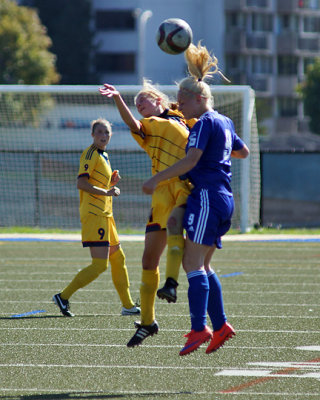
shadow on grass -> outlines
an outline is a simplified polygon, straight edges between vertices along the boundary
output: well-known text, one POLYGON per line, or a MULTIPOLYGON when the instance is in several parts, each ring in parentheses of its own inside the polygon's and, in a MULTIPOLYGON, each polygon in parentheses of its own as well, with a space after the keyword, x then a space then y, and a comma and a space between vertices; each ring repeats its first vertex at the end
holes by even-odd
POLYGON ((95 317, 93 318, 102 317, 106 318, 106 315, 90 314, 86 314, 88 315, 81 314, 83 315, 75 315, 77 316, 71 318, 63 316, 64 315, 39 315, 21 316, 18 316, 0 317, 0 320, 14 320, 33 319, 47 319, 60 318, 64 318, 67 320, 71 319, 84 318, 88 318, 95 317))
POLYGON ((150 399, 165 398, 172 398, 173 395, 175 398, 179 398, 179 396, 190 395, 194 394, 191 392, 162 392, 126 393, 118 394, 114 393, 90 392, 85 393, 81 392, 73 392, 71 393, 49 394, 49 393, 34 395, 22 395, 4 396, 0 396, 0 400, 66 400, 92 400, 115 399, 146 398, 150 399))

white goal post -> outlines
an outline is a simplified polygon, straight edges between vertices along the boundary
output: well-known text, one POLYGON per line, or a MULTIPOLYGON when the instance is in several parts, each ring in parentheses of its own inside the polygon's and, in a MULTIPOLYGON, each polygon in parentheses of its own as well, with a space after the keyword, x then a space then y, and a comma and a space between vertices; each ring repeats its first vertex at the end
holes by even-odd
MULTIPOLYGON (((80 225, 78 210, 78 192, 76 188, 76 179, 80 154, 91 143, 90 128, 91 121, 100 117, 107 118, 113 125, 113 135, 108 150, 113 169, 119 169, 123 179, 120 184, 121 196, 114 201, 114 214, 119 228, 143 229, 147 220, 150 206, 150 197, 143 195, 141 190, 142 182, 149 177, 151 172, 149 159, 132 138, 128 129, 121 119, 112 99, 99 95, 98 86, 64 85, 45 86, 29 85, 0 85, 0 185, 4 189, 0 201, 0 226, 37 226, 45 228, 79 229, 80 225)), ((228 116, 233 120, 237 132, 250 149, 250 157, 245 160, 233 159, 232 171, 233 175, 232 184, 236 204, 232 227, 244 233, 254 225, 259 223, 260 213, 260 168, 259 145, 255 109, 255 98, 253 90, 248 86, 233 86, 211 86, 216 110, 228 116)), ((134 107, 133 99, 142 86, 118 86, 119 90, 135 116, 141 118, 134 107)), ((174 101, 178 87, 167 85, 158 87, 174 101)))

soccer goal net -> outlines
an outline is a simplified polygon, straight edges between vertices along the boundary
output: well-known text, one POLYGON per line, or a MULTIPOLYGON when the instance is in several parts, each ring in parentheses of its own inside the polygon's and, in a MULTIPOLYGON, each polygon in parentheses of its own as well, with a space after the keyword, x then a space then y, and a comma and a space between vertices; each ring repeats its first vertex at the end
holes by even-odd
MULTIPOLYGON (((89 129, 91 121, 100 117, 106 118, 112 123, 113 136, 107 149, 113 169, 119 169, 122 179, 119 185, 122 194, 114 200, 114 214, 118 228, 143 229, 148 218, 151 198, 141 192, 142 183, 151 175, 151 163, 148 157, 134 141, 127 127, 121 119, 112 99, 100 95, 97 86, 46 86, 0 85, 0 183, 1 187, 0 206, 0 226, 35 226, 45 228, 79 229, 79 197, 76 186, 79 158, 82 151, 93 142, 89 129)), ((258 137, 254 103, 254 93, 248 86, 212 86, 216 110, 228 116, 233 120, 238 134, 244 139, 251 151, 250 157, 245 160, 233 159, 232 171, 233 175, 232 184, 236 205, 233 220, 233 227, 243 232, 259 221, 260 205, 260 170, 258 137)), ((140 86, 117 86, 135 116, 141 119, 134 106, 134 96, 139 90, 140 86)), ((174 101, 176 93, 176 86, 160 86, 174 101)))

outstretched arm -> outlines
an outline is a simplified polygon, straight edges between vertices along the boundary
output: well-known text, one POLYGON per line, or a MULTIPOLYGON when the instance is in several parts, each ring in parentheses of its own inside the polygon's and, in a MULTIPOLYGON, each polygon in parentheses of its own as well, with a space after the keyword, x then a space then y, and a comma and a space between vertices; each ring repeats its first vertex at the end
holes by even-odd
POLYGON ((105 83, 103 88, 99 88, 99 92, 103 95, 109 97, 113 97, 115 103, 118 109, 122 119, 124 121, 131 131, 138 133, 140 133, 139 132, 141 128, 141 124, 139 120, 135 119, 135 118, 126 104, 121 96, 119 91, 116 90, 114 86, 105 83))

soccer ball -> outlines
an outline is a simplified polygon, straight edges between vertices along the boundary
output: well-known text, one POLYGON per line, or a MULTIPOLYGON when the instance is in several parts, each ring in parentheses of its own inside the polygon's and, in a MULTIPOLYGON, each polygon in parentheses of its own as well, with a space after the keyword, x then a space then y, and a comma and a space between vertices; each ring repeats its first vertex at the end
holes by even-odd
POLYGON ((187 22, 181 19, 177 18, 171 18, 163 21, 159 27, 157 31, 156 38, 157 43, 161 50, 169 54, 175 55, 184 52, 189 46, 192 41, 192 31, 190 27, 187 22))

